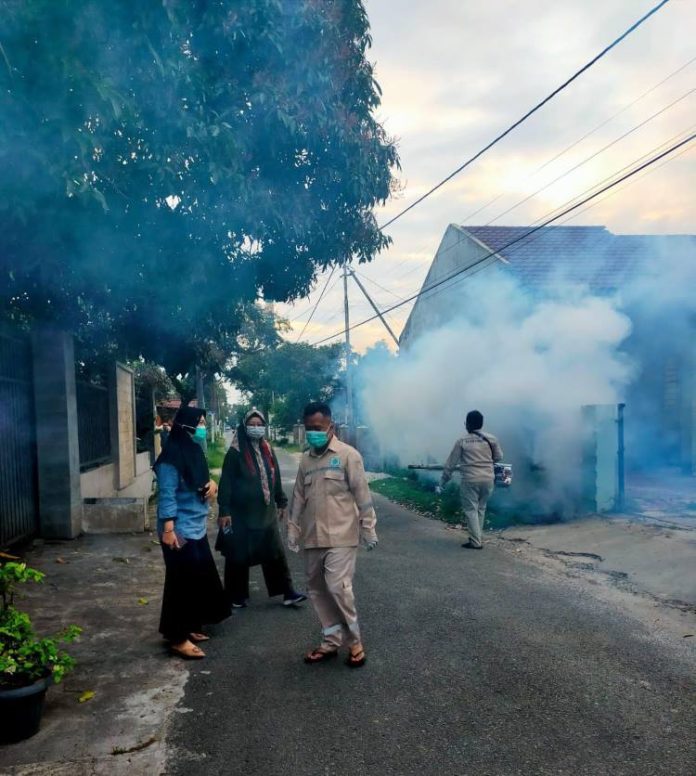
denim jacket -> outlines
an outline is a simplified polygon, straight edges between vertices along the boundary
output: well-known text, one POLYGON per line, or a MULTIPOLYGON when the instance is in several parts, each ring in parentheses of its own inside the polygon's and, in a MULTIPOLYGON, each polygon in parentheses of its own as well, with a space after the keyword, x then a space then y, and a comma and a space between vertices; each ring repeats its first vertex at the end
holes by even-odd
POLYGON ((209 509, 208 502, 201 502, 199 495, 188 487, 176 468, 172 464, 162 463, 157 466, 157 476, 159 492, 158 501, 158 533, 162 533, 164 520, 174 520, 176 533, 182 538, 191 539, 202 539, 206 534, 206 525, 209 509))

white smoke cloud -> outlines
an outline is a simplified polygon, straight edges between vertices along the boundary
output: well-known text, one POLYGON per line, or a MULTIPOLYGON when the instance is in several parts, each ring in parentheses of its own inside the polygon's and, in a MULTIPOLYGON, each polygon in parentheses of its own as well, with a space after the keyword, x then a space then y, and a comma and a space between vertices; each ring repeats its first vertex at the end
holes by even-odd
POLYGON ((395 358, 365 364, 358 377, 365 418, 386 454, 396 456, 402 464, 430 461, 443 462, 457 437, 463 434, 466 411, 478 408, 486 418, 485 428, 499 437, 507 460, 516 467, 516 481, 520 486, 523 469, 529 470, 529 460, 546 470, 544 493, 532 495, 528 489, 516 487, 518 497, 535 499, 537 509, 555 508, 569 488, 578 488, 582 404, 612 404, 622 401, 635 369, 619 348, 631 332, 631 322, 612 299, 596 297, 568 285, 542 300, 531 299, 509 275, 497 273, 470 279, 465 290, 441 299, 442 304, 456 304, 459 311, 446 326, 423 333, 410 350, 395 358))

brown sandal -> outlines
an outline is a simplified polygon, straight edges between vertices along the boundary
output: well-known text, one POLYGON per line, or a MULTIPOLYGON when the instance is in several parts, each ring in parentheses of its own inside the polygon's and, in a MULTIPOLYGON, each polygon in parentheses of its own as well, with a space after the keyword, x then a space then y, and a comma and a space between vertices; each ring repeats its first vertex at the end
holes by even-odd
POLYGON ((364 649, 361 648, 358 652, 354 653, 351 651, 346 659, 345 663, 348 667, 353 668, 358 668, 364 666, 366 662, 366 655, 364 649))
POLYGON ((181 645, 170 645, 169 649, 171 654, 184 659, 191 660, 201 659, 205 657, 205 653, 201 649, 191 642, 187 641, 182 643, 181 645))
POLYGON ((316 648, 304 656, 304 663, 311 664, 320 663, 337 657, 338 651, 334 650, 327 651, 320 648, 316 648))

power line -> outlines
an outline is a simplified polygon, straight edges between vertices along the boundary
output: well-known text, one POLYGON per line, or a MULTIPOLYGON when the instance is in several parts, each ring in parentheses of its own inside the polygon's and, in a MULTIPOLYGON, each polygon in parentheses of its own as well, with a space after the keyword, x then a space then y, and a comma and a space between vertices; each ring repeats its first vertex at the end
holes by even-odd
MULTIPOLYGON (((610 191, 605 196, 593 201, 586 207, 576 212, 559 222, 559 226, 568 223, 599 204, 612 197, 644 178, 676 160, 693 149, 687 145, 680 152, 665 160, 661 164, 643 171, 643 174, 638 177, 628 181, 625 185, 610 191)), ((448 288, 451 289, 456 285, 486 269, 486 266, 482 266, 466 276, 457 278, 448 288)), ((542 235, 538 232, 528 243, 532 243, 542 235)))
MULTIPOLYGON (((633 167, 656 152, 672 143, 679 138, 685 137, 696 129, 696 124, 693 124, 686 129, 681 131, 654 147, 652 149, 618 170, 615 171, 598 182, 572 197, 564 203, 538 219, 534 220, 531 225, 535 224, 543 218, 558 211, 563 209, 588 193, 596 189, 606 182, 612 180, 625 171, 633 167)), ((681 154, 677 154, 674 158, 678 158, 681 154)))
POLYGON ((314 307, 310 316, 307 321, 306 321, 302 330, 296 341, 297 344, 304 334, 315 313, 325 294, 332 277, 335 271, 336 267, 334 266, 331 271, 321 293, 314 307))
MULTIPOLYGON (((550 164, 564 155, 614 119, 632 107, 661 86, 696 62, 696 56, 692 58, 672 72, 606 119, 538 167, 529 177, 533 178, 550 164)), ((679 98, 610 143, 535 192, 492 219, 485 225, 489 225, 552 185, 613 145, 634 132, 694 92, 693 88, 679 98)), ((461 221, 462 225, 505 196, 503 192, 475 210, 467 214, 461 221)), ((394 279, 401 280, 421 268, 417 266, 398 276, 394 279)), ((400 266, 406 262, 401 261, 396 267, 400 266)))
POLYGON ((641 180, 648 175, 675 161, 680 157, 693 149, 687 146, 678 153, 664 161, 656 167, 645 171, 638 179, 629 181, 626 185, 610 192, 605 196, 583 209, 574 213, 561 223, 566 223, 581 215, 592 207, 604 201, 614 195, 620 192, 638 180, 641 180))
POLYGON ((634 133, 671 108, 696 92, 696 88, 692 88, 684 94, 670 103, 612 141, 593 153, 558 176, 551 181, 500 213, 488 222, 489 226, 550 187, 568 175, 569 175, 619 142, 634 133))
MULTIPOLYGON (((642 127, 693 93, 696 89, 692 89, 651 116, 597 151, 533 193, 518 202, 489 221, 485 225, 490 225, 557 182, 642 127)), ((580 138, 537 168, 530 176, 531 179, 551 163, 559 158, 634 105, 695 62, 696 57, 693 57, 649 89, 624 106, 610 117, 599 124, 580 138)), ((505 196, 503 192, 464 217, 461 222, 462 225, 479 213, 486 209, 505 196)), ((416 266, 393 278, 397 280, 402 280, 417 271, 422 270, 423 266, 416 266)), ((399 299, 403 298, 381 286, 381 288, 399 299)), ((397 268, 406 262, 402 261, 397 264, 397 268)))
POLYGON ((600 129, 628 110, 674 77, 696 62, 696 55, 677 69, 673 71, 659 82, 642 93, 636 98, 605 120, 574 142, 565 148, 543 164, 538 168, 537 172, 539 172, 585 140, 600 129))
MULTIPOLYGON (((696 125, 692 125, 686 129, 681 131, 654 147, 649 151, 637 158, 633 160, 628 164, 579 193, 572 197, 561 205, 549 211, 542 216, 532 221, 530 225, 534 225, 558 211, 563 209, 604 183, 611 180, 625 171, 633 167, 644 159, 668 145, 677 139, 686 135, 696 129, 696 125)), ((443 249, 437 251, 436 256, 441 256, 459 246, 467 236, 463 235, 454 242, 443 249)), ((414 271, 423 267, 416 267, 398 277, 401 279, 414 271)), ((487 226, 494 222, 493 220, 484 225, 487 226)), ((462 229, 466 228, 466 224, 462 224, 462 229)))
MULTIPOLYGON (((530 175, 531 179, 548 166, 560 158, 625 112, 680 73, 696 62, 696 56, 685 63, 631 101, 609 117, 594 127, 572 143, 543 163, 530 175)), ((505 193, 501 193, 466 216, 462 219, 463 224, 501 199, 505 193)))
MULTIPOLYGON (((378 228, 384 230, 434 193, 484 154, 544 106, 620 43, 670 1, 662 0, 637 21, 598 54, 525 114, 473 156, 424 194, 378 228)), ((638 101, 692 63, 696 61, 695 57, 635 100, 631 105, 638 101)), ((312 308, 312 314, 303 329, 303 333, 316 310, 316 306, 304 311, 289 322, 300 320, 312 308)), ((580 142, 599 128, 599 126, 575 143, 580 142)), ((466 218, 468 218, 489 206, 485 205, 466 218)), ((406 273, 404 277, 419 268, 415 268, 406 273)), ((615 115, 629 108, 629 104, 615 115)), ((384 290, 391 294, 389 290, 379 286, 384 290)), ((497 201, 498 197, 492 201, 497 201)))
MULTIPOLYGON (((669 138, 656 146, 649 151, 618 170, 589 187, 582 192, 572 197, 563 204, 531 222, 530 226, 534 226, 557 213, 556 217, 561 218, 566 214, 574 210, 571 206, 587 194, 598 189, 605 183, 615 179, 627 170, 634 168, 643 160, 649 157, 672 143, 678 138, 682 138, 696 130, 696 123, 669 138)), ((578 212, 560 222, 562 224, 566 223, 576 217, 585 212, 606 199, 622 190, 636 181, 636 179, 632 179, 627 185, 618 189, 612 189, 611 193, 597 201, 593 201, 591 205, 578 212)), ((440 253, 444 253, 456 247, 462 243, 467 236, 463 233, 456 242, 446 248, 440 253)), ((647 172, 651 172, 661 168, 665 164, 674 160, 690 149, 687 147, 681 152, 660 165, 656 168, 652 168, 647 172)), ((541 236, 541 232, 536 232, 538 233, 527 241, 524 234, 521 239, 525 240, 526 246, 532 243, 541 236)), ((479 270, 455 281, 448 287, 450 288, 465 279, 476 274, 479 270)), ((616 180, 617 185, 628 178, 634 173, 630 175, 623 176, 620 180, 616 180)), ((579 202, 577 206, 581 206, 593 198, 588 196, 583 202, 579 202)), ((604 187, 601 191, 597 191, 597 196, 606 191, 612 187, 604 187)), ((427 293, 428 289, 423 289, 424 293, 427 293)), ((547 221, 541 226, 544 226, 549 222, 547 221)), ((640 169, 634 169, 635 173, 640 169)), ((642 175, 638 180, 646 176, 642 175)), ((485 266, 480 268, 482 270, 486 268, 485 266)), ((688 144, 688 137, 686 141, 688 144)))
POLYGON ((669 0, 662 0, 588 62, 542 100, 470 158, 430 189, 378 228, 384 230, 437 191, 503 139, 539 110, 584 73, 669 2, 669 0))
MULTIPOLYGON (((314 305, 310 304, 309 306, 300 313, 294 317, 288 320, 287 322, 292 324, 302 319, 306 314, 311 312, 314 308, 314 305)), ((341 278, 338 278, 332 285, 329 289, 327 293, 330 293, 337 284, 341 278)), ((334 267, 331 271, 333 275, 333 271, 334 267)))
POLYGON ((403 298, 389 289, 375 281, 363 273, 353 270, 353 273, 359 276, 373 285, 389 294, 399 300, 403 298))
MULTIPOLYGON (((435 282, 402 301, 384 310, 382 314, 391 312, 435 289, 499 254, 579 208, 673 153, 696 139, 696 132, 685 139, 675 144, 592 194, 554 216, 549 218, 496 250, 488 253, 470 265, 455 272, 435 282)), ((351 330, 359 327, 379 317, 375 315, 350 326, 351 330)), ((344 331, 339 331, 330 336, 312 344, 316 346, 345 333, 344 331)))
MULTIPOLYGON (((696 136, 696 125, 692 125, 686 132, 693 132, 690 136, 670 147, 647 162, 636 167, 635 165, 658 149, 670 143, 672 139, 685 134, 685 132, 678 133, 671 139, 660 144, 656 148, 569 200, 561 206, 532 222, 532 229, 492 253, 496 255, 523 240, 527 246, 541 237, 541 229, 570 213, 574 214, 559 222, 564 224, 576 217, 645 176, 641 175, 637 180, 632 177, 638 173, 652 167, 653 164, 667 156, 680 147, 685 146, 684 150, 656 167, 648 170, 649 173, 659 169, 667 163, 674 160, 690 149, 688 145, 696 136), (614 187, 630 179, 629 183, 618 190, 614 187), (592 190, 596 190, 592 195, 575 202, 592 190), (581 207, 589 202, 592 204, 575 213, 577 208, 581 207), (615 179, 610 185, 602 186, 603 182, 615 179), (633 168, 629 173, 621 176, 622 171, 633 168), (610 193, 598 200, 596 198, 609 191, 610 193)), ((430 287, 421 290, 425 294, 451 279, 463 274, 469 268, 463 268, 430 287)), ((482 270, 487 269, 485 265, 478 270, 456 280, 448 288, 453 286, 482 270)), ((469 267, 474 267, 491 256, 485 256, 469 267)), ((448 247, 454 247, 466 239, 464 235, 454 245, 448 247)), ((421 295, 416 293, 415 298, 421 295)))

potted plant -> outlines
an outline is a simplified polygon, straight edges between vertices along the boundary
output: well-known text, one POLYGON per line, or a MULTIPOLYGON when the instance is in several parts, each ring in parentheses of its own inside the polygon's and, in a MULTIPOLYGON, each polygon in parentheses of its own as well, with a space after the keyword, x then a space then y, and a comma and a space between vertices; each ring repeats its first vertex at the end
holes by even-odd
POLYGON ((52 637, 40 638, 35 633, 28 615, 14 607, 14 597, 17 586, 29 582, 41 582, 45 575, 19 562, 7 562, 0 566, 0 720, 0 743, 12 743, 34 735, 39 729, 46 690, 52 682, 59 683, 65 674, 74 667, 75 661, 58 645, 76 640, 82 630, 76 626, 70 626, 52 637))

